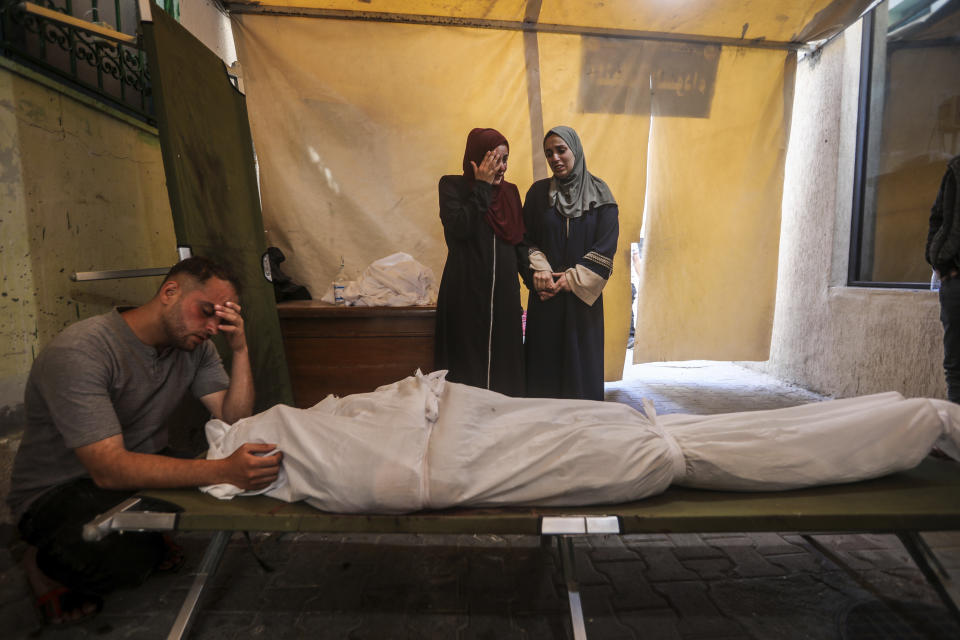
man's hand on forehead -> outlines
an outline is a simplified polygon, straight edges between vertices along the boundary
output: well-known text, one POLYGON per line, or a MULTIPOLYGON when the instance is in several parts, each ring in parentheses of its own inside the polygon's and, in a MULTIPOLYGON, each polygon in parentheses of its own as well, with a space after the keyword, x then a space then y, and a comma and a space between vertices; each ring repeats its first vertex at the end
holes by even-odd
POLYGON ((225 291, 216 292, 212 299, 215 304, 223 306, 230 304, 235 305, 238 311, 239 309, 239 301, 235 291, 234 291, 232 286, 224 287, 225 291))
POLYGON ((220 320, 219 330, 224 333, 230 346, 233 351, 237 351, 246 349, 246 344, 244 330, 244 322, 241 313, 241 308, 239 304, 232 301, 228 300, 221 304, 214 304, 215 313, 220 320))
POLYGON ((239 320, 242 324, 241 308, 239 304, 231 300, 226 300, 221 303, 217 303, 213 304, 213 309, 216 314, 221 320, 221 327, 227 324, 235 324, 239 320))

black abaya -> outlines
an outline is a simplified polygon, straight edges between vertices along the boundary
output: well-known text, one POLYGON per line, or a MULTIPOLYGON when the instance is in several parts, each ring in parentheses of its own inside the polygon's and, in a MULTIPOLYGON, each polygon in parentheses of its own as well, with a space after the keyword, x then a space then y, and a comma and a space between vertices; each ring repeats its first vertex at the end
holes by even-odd
POLYGON ((525 263, 526 251, 518 246, 511 245, 496 235, 483 217, 492 202, 493 186, 480 180, 468 182, 463 176, 449 175, 441 178, 439 185, 440 212, 448 253, 438 294, 435 351, 435 368, 449 370, 448 380, 516 396, 524 395, 524 376, 519 273, 519 266, 525 263))

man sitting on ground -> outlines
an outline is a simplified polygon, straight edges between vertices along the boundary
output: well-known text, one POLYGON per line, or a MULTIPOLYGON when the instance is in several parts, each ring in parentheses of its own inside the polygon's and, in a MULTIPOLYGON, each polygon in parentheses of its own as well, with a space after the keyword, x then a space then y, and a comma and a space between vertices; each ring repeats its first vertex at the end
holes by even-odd
POLYGON ((75 621, 96 613, 102 607, 102 595, 115 588, 139 584, 155 570, 179 566, 183 556, 158 533, 115 534, 96 544, 81 540, 82 525, 140 489, 191 487, 226 482, 250 489, 264 488, 277 478, 281 455, 262 456, 274 448, 273 444, 246 444, 224 460, 181 459, 162 454, 169 438, 164 423, 189 389, 215 417, 231 423, 252 414, 254 392, 237 279, 217 264, 198 256, 181 261, 170 270, 155 296, 147 304, 121 313, 117 310, 76 323, 63 331, 43 349, 31 368, 25 392, 27 423, 14 465, 8 501, 23 538, 30 546, 23 561, 43 616, 52 623, 75 621), (209 337, 222 332, 233 353, 229 378, 209 337))

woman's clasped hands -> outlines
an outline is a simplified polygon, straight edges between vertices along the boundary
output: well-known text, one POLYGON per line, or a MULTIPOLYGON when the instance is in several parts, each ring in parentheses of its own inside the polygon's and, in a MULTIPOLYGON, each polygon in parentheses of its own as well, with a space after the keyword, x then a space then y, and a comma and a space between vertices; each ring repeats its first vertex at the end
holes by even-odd
POLYGON ((561 291, 571 291, 564 272, 552 272, 544 270, 535 272, 533 277, 534 287, 541 301, 551 298, 561 291))

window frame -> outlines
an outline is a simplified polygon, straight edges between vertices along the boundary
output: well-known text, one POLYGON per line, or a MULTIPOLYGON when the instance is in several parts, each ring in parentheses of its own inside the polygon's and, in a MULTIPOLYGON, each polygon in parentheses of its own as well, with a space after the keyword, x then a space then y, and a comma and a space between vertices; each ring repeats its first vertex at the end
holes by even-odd
POLYGON ((870 116, 870 107, 873 96, 873 73, 875 61, 876 23, 874 16, 875 9, 865 14, 862 19, 862 28, 858 109, 856 133, 850 245, 846 286, 854 287, 915 290, 930 289, 930 282, 897 282, 866 280, 861 278, 864 257, 863 242, 863 233, 865 228, 866 202, 868 145, 871 129, 870 116))

